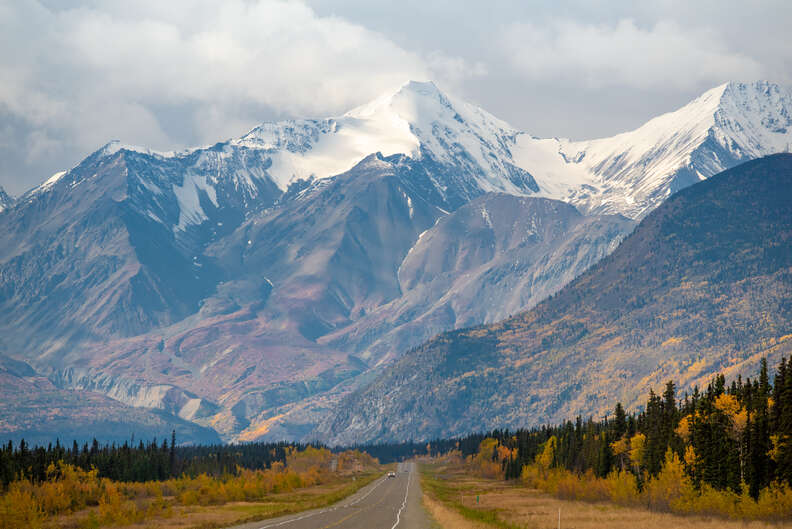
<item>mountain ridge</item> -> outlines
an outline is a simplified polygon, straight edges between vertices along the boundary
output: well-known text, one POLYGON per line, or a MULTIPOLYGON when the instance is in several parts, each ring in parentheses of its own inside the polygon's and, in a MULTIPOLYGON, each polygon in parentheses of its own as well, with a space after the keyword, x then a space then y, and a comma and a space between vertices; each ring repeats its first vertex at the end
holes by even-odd
POLYGON ((320 416, 378 365, 397 357, 431 333, 511 315, 540 301, 611 250, 632 226, 619 212, 639 219, 684 180, 694 150, 706 176, 740 159, 780 148, 787 137, 788 89, 769 84, 732 85, 733 99, 745 103, 723 112, 719 130, 753 127, 762 134, 740 137, 728 144, 708 133, 727 88, 688 109, 695 131, 652 126, 650 137, 670 140, 639 145, 642 155, 628 161, 623 137, 610 147, 597 144, 580 151, 566 140, 533 138, 479 108, 442 93, 433 83, 410 83, 340 117, 263 124, 240 138, 179 152, 158 152, 113 141, 21 197, 0 215, 0 351, 31 364, 61 389, 97 391, 129 405, 157 408, 215 429, 228 439, 273 435, 304 436, 320 416), (433 251, 421 235, 441 242, 454 264, 435 270, 426 258, 433 251), (559 224, 531 243, 519 239, 532 210, 539 226, 559 224), (489 222, 475 208, 492 201, 508 214, 501 219, 488 208, 489 222), (646 175, 635 168, 647 161, 672 171, 646 175), (598 151, 604 157, 596 175, 587 165, 598 151), (406 324, 413 320, 428 323, 419 333, 406 324), (748 150, 745 137, 759 142, 748 150), (470 237, 457 248, 454 239, 470 237))
POLYGON ((778 154, 742 164, 711 179, 681 191, 647 216, 616 250, 535 308, 499 323, 444 333, 403 356, 369 385, 349 395, 312 435, 332 443, 426 439, 491 428, 512 428, 570 419, 577 414, 604 414, 616 399, 632 407, 649 389, 673 378, 688 392, 697 383, 702 384, 714 372, 749 375, 764 355, 773 363, 792 349, 788 331, 792 317, 788 301, 792 288, 790 181, 792 177, 792 154, 778 154))
MULTIPOLYGON (((749 83, 728 82, 708 91, 681 108, 657 117, 634 130, 606 138, 576 141, 556 138, 538 138, 511 125, 476 106, 442 92, 433 82, 408 81, 397 89, 337 117, 288 120, 264 123, 238 138, 199 148, 164 153, 111 141, 90 156, 109 155, 124 150, 159 158, 177 160, 215 153, 217 158, 252 158, 252 174, 243 176, 236 184, 251 187, 260 180, 284 193, 292 183, 325 178, 348 171, 365 157, 380 151, 385 157, 399 154, 418 160, 428 158, 457 172, 464 182, 446 198, 453 209, 484 192, 504 192, 521 196, 540 196, 569 202, 585 212, 616 213, 635 219, 645 214, 675 191, 745 160, 792 149, 792 89, 765 81, 749 83)), ((435 186, 442 194, 448 182, 440 179, 435 186)), ((50 182, 38 186, 45 190, 50 182)))
POLYGON ((14 199, 8 195, 1 185, 0 187, 0 214, 4 210, 8 208, 13 205, 14 199))

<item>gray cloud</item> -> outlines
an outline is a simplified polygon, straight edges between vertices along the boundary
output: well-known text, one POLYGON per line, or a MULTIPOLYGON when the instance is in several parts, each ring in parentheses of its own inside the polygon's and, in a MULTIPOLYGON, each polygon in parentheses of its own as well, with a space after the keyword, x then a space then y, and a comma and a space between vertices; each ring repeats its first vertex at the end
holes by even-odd
POLYGON ((409 78, 437 80, 443 88, 475 102, 517 126, 538 135, 565 135, 579 138, 609 134, 635 126, 652 115, 675 108, 710 87, 730 79, 768 78, 789 83, 791 52, 785 39, 792 12, 785 2, 754 2, 747 8, 722 2, 569 2, 549 5, 508 0, 478 3, 407 1, 387 5, 368 1, 310 0, 306 3, 269 0, 186 1, 77 1, 70 3, 41 1, 0 4, 0 184, 16 195, 75 162, 105 142, 114 138, 159 149, 175 149, 236 136, 266 119, 337 114, 373 98, 409 78))
POLYGON ((566 20, 554 20, 541 25, 519 22, 509 24, 502 34, 500 44, 515 72, 530 81, 553 79, 578 83, 592 88, 615 87, 630 87, 645 89, 661 86, 671 89, 692 89, 727 78, 760 75, 762 69, 758 61, 739 53, 729 51, 716 33, 710 30, 689 31, 673 22, 661 21, 649 28, 641 28, 632 19, 621 19, 612 24, 595 25, 566 20))
POLYGON ((383 36, 338 17, 320 17, 304 4, 276 1, 247 2, 238 0, 221 2, 136 2, 134 11, 124 2, 56 10, 34 3, 7 7, 0 11, 0 32, 5 33, 4 52, 0 58, 0 77, 11 82, 0 84, 0 103, 5 127, 0 128, 0 149, 25 152, 20 167, 3 166, 2 182, 14 193, 46 178, 46 174, 35 174, 46 167, 48 173, 77 162, 80 157, 112 138, 160 149, 173 149, 241 134, 263 118, 336 113, 375 96, 409 77, 428 78, 431 71, 419 54, 403 50, 383 36))

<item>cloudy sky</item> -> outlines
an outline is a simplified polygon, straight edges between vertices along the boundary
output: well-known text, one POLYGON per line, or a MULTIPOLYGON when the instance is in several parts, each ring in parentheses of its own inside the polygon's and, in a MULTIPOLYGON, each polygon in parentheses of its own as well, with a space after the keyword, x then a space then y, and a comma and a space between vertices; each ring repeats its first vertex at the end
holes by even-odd
POLYGON ((705 90, 729 80, 767 79, 792 85, 792 50, 787 33, 792 22, 792 1, 729 2, 724 0, 629 2, 586 0, 566 2, 431 0, 402 0, 388 3, 369 0, 307 0, 295 3, 276 0, 144 0, 132 1, 0 0, 0 185, 17 195, 77 161, 111 139, 166 150, 206 144, 237 136, 264 120, 337 115, 411 79, 436 81, 441 89, 472 101, 514 125, 537 136, 564 136, 578 139, 609 135, 632 128, 654 115, 679 107, 705 90))

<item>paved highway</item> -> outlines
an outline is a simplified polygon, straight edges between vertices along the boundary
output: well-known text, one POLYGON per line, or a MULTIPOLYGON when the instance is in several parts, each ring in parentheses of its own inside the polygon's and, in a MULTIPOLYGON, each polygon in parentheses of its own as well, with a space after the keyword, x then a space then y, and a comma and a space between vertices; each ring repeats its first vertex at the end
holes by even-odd
POLYGON ((429 529, 431 526, 421 504, 421 494, 418 474, 415 463, 399 463, 395 478, 381 477, 351 496, 332 506, 325 508, 273 519, 236 526, 232 529, 429 529))

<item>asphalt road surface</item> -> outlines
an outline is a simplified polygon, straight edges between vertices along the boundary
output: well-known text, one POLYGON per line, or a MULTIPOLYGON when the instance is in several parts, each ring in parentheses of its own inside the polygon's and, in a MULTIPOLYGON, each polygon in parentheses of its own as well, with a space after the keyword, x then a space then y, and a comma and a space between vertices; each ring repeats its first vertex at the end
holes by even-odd
POLYGON ((398 464, 396 478, 381 477, 351 496, 332 506, 279 518, 235 526, 234 529, 429 529, 431 526, 421 504, 421 495, 418 472, 414 462, 398 464))

